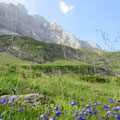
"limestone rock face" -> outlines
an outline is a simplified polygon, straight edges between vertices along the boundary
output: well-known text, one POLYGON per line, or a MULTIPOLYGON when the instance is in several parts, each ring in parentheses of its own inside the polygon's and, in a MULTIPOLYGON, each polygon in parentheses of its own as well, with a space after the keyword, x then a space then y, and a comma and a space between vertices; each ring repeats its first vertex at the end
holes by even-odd
POLYGON ((47 21, 42 17, 38 15, 36 15, 32 16, 28 15, 26 8, 22 5, 20 4, 17 6, 10 3, 0 3, 0 34, 7 34, 18 35, 22 35, 34 38, 34 39, 51 42, 58 43, 72 47, 80 49, 99 49, 97 46, 90 42, 86 41, 81 41, 79 40, 73 35, 68 34, 65 30, 63 30, 61 26, 58 25, 53 22, 49 22, 47 21))

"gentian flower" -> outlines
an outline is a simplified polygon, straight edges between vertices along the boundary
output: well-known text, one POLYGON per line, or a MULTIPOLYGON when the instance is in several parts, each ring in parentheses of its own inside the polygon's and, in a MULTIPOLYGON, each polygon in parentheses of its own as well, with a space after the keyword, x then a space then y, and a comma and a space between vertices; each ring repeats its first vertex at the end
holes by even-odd
POLYGON ((24 108, 19 108, 19 112, 21 112, 23 109, 24 108))
POLYGON ((86 107, 87 108, 91 107, 91 105, 89 104, 87 104, 86 107))
POLYGON ((32 89, 29 90, 32 91, 32 89))
POLYGON ((25 86, 28 87, 28 85, 25 86))
POLYGON ((109 102, 113 103, 114 102, 112 98, 108 100, 110 101, 109 102))
POLYGON ((59 107, 57 107, 53 108, 57 111, 59 110, 59 107))
POLYGON ((78 116, 75 114, 72 115, 74 119, 75 118, 78 116))
POLYGON ((85 112, 86 110, 87 109, 82 109, 82 112, 85 112))
POLYGON ((55 120, 55 118, 53 117, 48 120, 55 120))
POLYGON ((75 110, 75 112, 80 112, 77 110, 75 110))
POLYGON ((115 118, 119 120, 120 120, 120 115, 115 115, 115 118))
POLYGON ((47 118, 46 114, 44 114, 40 116, 40 118, 46 120, 44 119, 48 119, 47 118))
POLYGON ((84 112, 84 115, 88 116, 88 113, 86 112, 84 112))
POLYGON ((111 114, 111 111, 109 111, 105 112, 109 115, 111 114))
POLYGON ((111 114, 116 114, 116 111, 112 111, 111 114))
POLYGON ((14 97, 10 97, 10 99, 13 103, 15 99, 14 97))
POLYGON ((92 109, 88 109, 87 111, 88 113, 92 113, 92 109))
POLYGON ((120 110, 120 107, 118 106, 117 105, 115 109, 116 111, 120 110))
POLYGON ((55 112, 58 117, 60 114, 60 113, 61 112, 57 111, 55 112))
POLYGON ((5 119, 0 119, 0 120, 4 120, 5 119))
POLYGON ((109 105, 105 105, 104 107, 103 105, 103 109, 108 109, 109 107, 109 105))
POLYGON ((7 103, 10 105, 13 103, 11 101, 7 103))
POLYGON ((82 117, 78 116, 77 119, 78 120, 82 120, 82 117))
POLYGON ((4 98, 2 99, 1 100, 1 104, 6 104, 6 99, 4 98))
POLYGON ((73 106, 77 105, 76 104, 76 102, 74 101, 70 104, 73 106))
POLYGON ((94 105, 94 106, 98 106, 98 105, 97 101, 94 105))
POLYGON ((79 115, 84 115, 83 112, 80 112, 79 115))

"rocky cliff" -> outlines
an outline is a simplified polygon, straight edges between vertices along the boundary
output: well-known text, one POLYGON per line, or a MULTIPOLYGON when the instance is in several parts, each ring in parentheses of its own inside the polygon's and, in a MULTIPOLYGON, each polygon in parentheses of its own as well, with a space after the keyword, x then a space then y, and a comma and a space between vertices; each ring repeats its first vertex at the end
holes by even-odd
POLYGON ((17 6, 10 3, 0 3, 0 34, 7 34, 18 35, 22 35, 34 38, 34 39, 51 42, 63 44, 72 47, 82 49, 99 49, 98 47, 91 42, 87 41, 82 41, 78 40, 75 36, 67 33, 66 31, 62 29, 62 27, 58 25, 53 22, 49 22, 47 21, 42 17, 38 15, 30 16, 27 11, 25 7, 24 6, 20 4, 17 6))

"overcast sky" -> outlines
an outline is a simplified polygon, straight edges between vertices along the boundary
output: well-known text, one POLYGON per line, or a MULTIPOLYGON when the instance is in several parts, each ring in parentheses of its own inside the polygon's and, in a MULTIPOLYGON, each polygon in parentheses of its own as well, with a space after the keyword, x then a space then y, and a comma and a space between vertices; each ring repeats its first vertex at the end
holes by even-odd
MULTIPOLYGON (((43 16, 46 20, 51 21, 53 21, 58 24, 62 26, 68 33, 73 34, 79 39, 82 40, 89 40, 96 44, 97 44, 101 47, 106 49, 110 49, 112 46, 113 48, 113 42, 114 40, 118 40, 119 42, 120 32, 120 0, 0 0, 0 2, 11 2, 15 4, 22 3, 20 4, 24 4, 27 9, 29 14, 32 15, 37 14, 43 16), (105 43, 103 39, 102 40, 102 35, 98 32, 96 32, 96 29, 101 29, 107 33, 105 34, 109 34, 109 37, 112 42, 110 43, 110 48, 109 48, 103 43, 105 43)), ((119 43, 115 42, 114 45, 115 49, 120 49, 120 41, 119 43)))

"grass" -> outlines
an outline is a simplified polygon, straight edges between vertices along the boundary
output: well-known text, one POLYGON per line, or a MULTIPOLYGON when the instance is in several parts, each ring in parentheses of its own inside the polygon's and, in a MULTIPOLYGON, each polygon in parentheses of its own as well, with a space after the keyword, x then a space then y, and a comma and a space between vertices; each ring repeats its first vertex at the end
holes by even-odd
MULTIPOLYGON (((93 83, 84 81, 80 79, 80 74, 76 73, 67 73, 61 74, 57 73, 55 74, 51 74, 52 76, 51 77, 47 75, 41 71, 32 69, 25 69, 19 66, 26 64, 28 65, 32 65, 32 63, 27 63, 23 61, 16 59, 12 59, 13 57, 8 61, 4 56, 3 62, 1 62, 0 67, 0 88, 2 88, 1 92, 0 90, 0 95, 13 94, 13 93, 11 89, 13 88, 15 89, 20 88, 17 92, 17 94, 23 94, 34 93, 37 91, 49 97, 54 100, 54 104, 50 104, 42 105, 38 107, 28 106, 25 107, 20 105, 15 102, 11 105, 8 105, 0 104, 0 111, 1 113, 0 118, 2 118, 5 120, 29 120, 41 120, 40 115, 45 114, 46 114, 48 118, 54 117, 58 120, 73 120, 78 118, 72 118, 72 114, 74 114, 76 109, 78 109, 80 113, 85 107, 88 103, 92 105, 92 109, 95 102, 98 102, 99 106, 95 107, 97 111, 101 110, 100 114, 98 111, 97 115, 93 115, 92 117, 86 116, 84 115, 87 119, 96 120, 100 117, 107 120, 108 119, 107 117, 106 110, 102 109, 103 105, 109 105, 112 107, 108 110, 112 110, 120 96, 120 92, 119 89, 120 85, 119 81, 114 81, 118 78, 112 77, 114 78, 110 77, 110 82, 100 83, 95 82, 93 83), (24 91, 26 90, 20 90, 24 86, 26 81, 23 79, 22 75, 24 72, 27 77, 27 84, 30 86, 27 88, 27 92, 24 91), (58 106, 60 110, 60 116, 56 116, 54 108, 58 106), (110 97, 114 99, 114 103, 113 104, 109 102, 110 97), (77 105, 73 106, 71 106, 71 102, 75 101, 77 105), (20 112, 19 112, 18 108, 22 108, 24 109, 20 112), (47 110, 48 107, 51 111, 50 114, 47 110), (28 90, 32 88, 32 91, 28 90), (10 66, 7 65, 9 62, 10 66)), ((69 65, 74 64, 72 65, 84 64, 75 62, 67 61, 67 63, 64 61, 56 61, 55 64, 51 63, 47 63, 47 65, 67 65, 65 64, 69 65)), ((114 115, 110 115, 111 119, 113 120, 115 119, 114 115)))
MULTIPOLYGON (((118 73, 120 69, 119 52, 106 52, 98 50, 79 50, 75 49, 65 46, 57 45, 59 44, 40 42, 42 41, 36 41, 30 38, 22 36, 23 37, 18 37, 14 43, 14 45, 27 54, 37 55, 40 56, 40 60, 47 60, 46 63, 39 64, 22 60, 18 58, 16 58, 10 54, 6 53, 0 53, 0 95, 14 95, 12 89, 17 89, 16 95, 23 94, 36 93, 37 90, 41 94, 45 95, 54 100, 54 103, 36 106, 23 106, 15 101, 11 105, 5 104, 0 104, 0 119, 8 120, 41 120, 40 115, 46 114, 48 119, 46 120, 50 120, 50 118, 55 117, 56 120, 80 120, 76 118, 73 118, 73 114, 79 115, 79 113, 84 109, 90 110, 85 106, 89 103, 93 112, 92 116, 90 117, 91 114, 87 115, 83 115, 82 118, 86 118, 88 120, 116 120, 115 116, 114 114, 108 115, 105 111, 112 111, 117 101, 120 97, 120 93, 119 89, 120 85, 120 77, 116 76, 103 77, 94 75, 99 67, 99 69, 110 69, 112 73, 115 69, 118 73), (57 116, 54 109, 55 107, 59 107, 60 116, 57 116), (110 109, 103 109, 103 105, 109 105, 110 109), (108 99, 114 99, 114 103, 110 103, 108 99), (72 61, 70 55, 73 55, 75 59, 72 61), (27 78, 26 81, 23 77, 23 74, 25 74, 27 78), (75 101, 76 105, 72 106, 71 103, 75 101), (94 105, 97 101, 98 105, 95 107, 94 105), (24 85, 28 85, 27 89, 24 85), (51 109, 50 113, 47 109, 51 109), (78 114, 75 110, 79 110, 78 114), (20 113, 19 109, 22 108, 20 113), (75 55, 77 52, 77 58, 75 55), (55 62, 49 62, 53 60, 55 62), (93 113, 97 111, 97 114, 93 113), (32 89, 32 91, 29 90, 32 89)), ((117 112, 115 109, 117 116, 119 113, 119 109, 117 112)), ((5 43, 2 39, 0 42, 5 43)))

